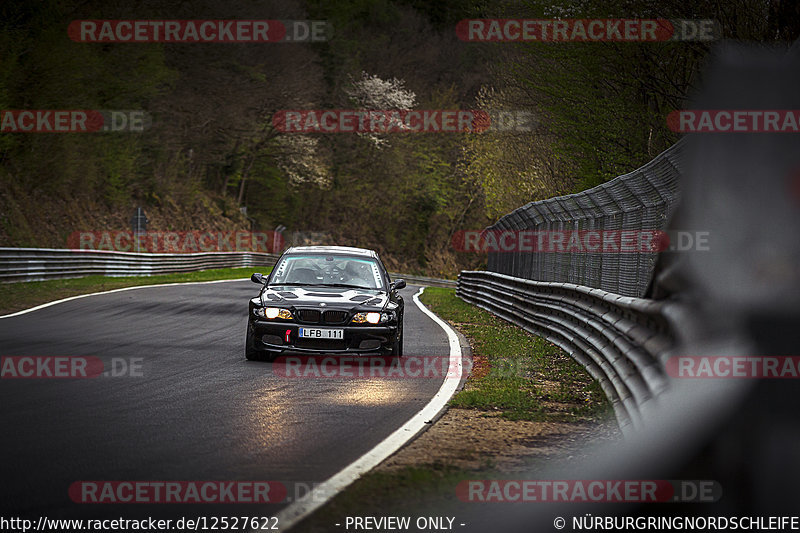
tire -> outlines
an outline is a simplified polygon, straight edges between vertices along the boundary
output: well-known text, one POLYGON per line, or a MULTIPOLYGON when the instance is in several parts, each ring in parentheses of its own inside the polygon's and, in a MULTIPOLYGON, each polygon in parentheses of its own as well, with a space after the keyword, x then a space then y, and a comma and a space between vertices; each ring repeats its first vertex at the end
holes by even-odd
POLYGON ((248 331, 246 335, 245 352, 245 356, 247 360, 258 361, 263 359, 262 353, 254 348, 253 344, 253 339, 252 335, 248 331))
POLYGON ((249 333, 249 327, 246 334, 245 353, 246 359, 252 361, 264 361, 273 362, 281 352, 277 352, 269 350, 259 350, 255 348, 253 336, 249 333))
POLYGON ((403 357, 403 329, 401 324, 400 329, 396 338, 392 346, 391 355, 395 357, 403 357))

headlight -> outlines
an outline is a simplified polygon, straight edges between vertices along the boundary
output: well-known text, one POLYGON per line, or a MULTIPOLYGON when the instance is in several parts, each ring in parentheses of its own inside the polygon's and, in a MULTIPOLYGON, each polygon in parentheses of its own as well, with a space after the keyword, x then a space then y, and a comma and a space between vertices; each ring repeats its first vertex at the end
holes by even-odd
POLYGON ((258 317, 270 319, 276 319, 276 318, 288 320, 292 319, 293 317, 292 313, 288 309, 282 308, 268 307, 264 308, 260 307, 255 307, 253 310, 254 315, 258 317))
POLYGON ((365 323, 376 324, 388 322, 394 317, 391 313, 363 312, 355 314, 352 320, 352 323, 359 324, 365 323))

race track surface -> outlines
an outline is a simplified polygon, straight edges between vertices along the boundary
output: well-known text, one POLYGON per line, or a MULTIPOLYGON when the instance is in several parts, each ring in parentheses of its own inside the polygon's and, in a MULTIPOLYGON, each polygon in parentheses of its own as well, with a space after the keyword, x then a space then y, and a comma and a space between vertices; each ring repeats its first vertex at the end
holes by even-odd
MULTIPOLYGON (((418 412, 441 387, 442 378, 287 378, 275 374, 270 363, 246 361, 243 354, 248 299, 258 292, 249 280, 219 283, 148 287, 77 299, 0 321, 0 356, 94 356, 124 375, 77 379, 0 379, 1 515, 10 516, 81 518, 116 518, 232 515, 269 516, 364 454, 418 412), (83 480, 114 481, 232 480, 281 482, 287 489, 287 498, 275 504, 106 504, 74 503, 67 494, 71 483, 83 480)), ((419 287, 409 287, 402 291, 405 301, 405 356, 448 356, 446 333, 419 310, 412 300, 419 287)))

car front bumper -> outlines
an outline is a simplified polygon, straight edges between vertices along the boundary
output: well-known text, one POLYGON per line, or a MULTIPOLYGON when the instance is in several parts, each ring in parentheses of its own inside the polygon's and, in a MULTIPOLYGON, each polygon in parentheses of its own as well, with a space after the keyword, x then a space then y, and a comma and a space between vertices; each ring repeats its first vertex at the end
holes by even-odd
POLYGON ((251 319, 248 326, 248 334, 253 338, 253 348, 260 350, 278 352, 286 351, 316 354, 382 354, 390 351, 398 333, 398 326, 394 324, 375 326, 354 326, 350 325, 334 326, 328 325, 324 326, 300 324, 293 322, 276 322, 251 319), (338 329, 343 329, 343 339, 329 339, 299 338, 299 327, 309 328, 338 329))

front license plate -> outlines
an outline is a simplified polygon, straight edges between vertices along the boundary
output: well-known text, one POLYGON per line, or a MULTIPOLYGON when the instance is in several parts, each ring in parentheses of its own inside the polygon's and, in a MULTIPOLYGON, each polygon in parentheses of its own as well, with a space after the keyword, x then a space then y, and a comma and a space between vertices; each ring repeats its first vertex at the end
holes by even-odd
POLYGON ((329 339, 343 339, 344 335, 344 329, 309 328, 301 327, 299 329, 299 337, 304 338, 329 339))

